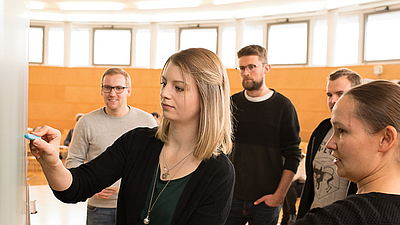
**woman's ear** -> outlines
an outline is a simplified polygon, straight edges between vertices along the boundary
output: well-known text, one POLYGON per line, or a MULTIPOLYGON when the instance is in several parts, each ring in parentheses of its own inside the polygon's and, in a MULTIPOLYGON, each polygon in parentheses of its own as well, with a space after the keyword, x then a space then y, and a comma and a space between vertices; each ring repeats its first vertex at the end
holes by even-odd
POLYGON ((396 129, 392 126, 386 126, 381 132, 382 134, 379 151, 381 152, 385 152, 391 148, 393 146, 397 139, 397 133, 396 129))

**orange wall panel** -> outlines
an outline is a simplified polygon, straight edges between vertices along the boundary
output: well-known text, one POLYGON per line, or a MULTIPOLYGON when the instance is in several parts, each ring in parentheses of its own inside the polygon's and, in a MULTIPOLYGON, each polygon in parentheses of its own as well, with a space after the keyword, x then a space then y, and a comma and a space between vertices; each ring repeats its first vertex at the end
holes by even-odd
MULTIPOLYGON (((71 68, 30 65, 29 70, 28 122, 29 127, 47 124, 62 131, 71 128, 76 124, 74 120, 76 113, 87 113, 105 105, 100 91, 101 81, 101 76, 107 67, 83 67, 71 68)), ((307 142, 312 132, 321 121, 331 115, 326 104, 326 77, 337 67, 293 67, 285 68, 273 67, 266 77, 267 86, 273 88, 288 97, 295 105, 298 115, 301 129, 300 134, 303 142, 307 142)), ((131 75, 132 85, 132 95, 128 99, 128 104, 148 112, 161 112, 159 101, 160 97, 160 77, 161 69, 123 68, 131 75)), ((400 79, 400 64, 383 65, 383 74, 378 77, 373 74, 373 65, 352 66, 346 67, 357 71, 363 78, 374 79, 385 79, 389 80, 400 79)), ((242 91, 241 79, 237 69, 227 69, 230 82, 231 94, 242 91)))

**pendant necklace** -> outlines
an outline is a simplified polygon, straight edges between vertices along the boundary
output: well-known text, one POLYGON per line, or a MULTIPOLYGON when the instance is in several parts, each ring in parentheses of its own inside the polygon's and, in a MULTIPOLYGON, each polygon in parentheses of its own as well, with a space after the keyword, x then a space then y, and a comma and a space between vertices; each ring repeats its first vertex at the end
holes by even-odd
POLYGON ((164 163, 162 177, 163 179, 167 179, 170 174, 168 173, 183 161, 189 158, 193 152, 193 151, 189 153, 189 154, 184 157, 177 163, 171 168, 168 168, 168 166, 166 162, 164 151, 165 152, 163 149, 163 161, 164 163))
MULTIPOLYGON (((163 192, 171 181, 180 170, 182 167, 190 157, 189 157, 192 153, 191 151, 191 153, 184 157, 184 161, 183 162, 179 167, 170 180, 168 180, 168 181, 162 189, 154 201, 153 204, 151 204, 153 199, 158 173, 160 162, 158 162, 157 167, 157 168, 153 185, 151 196, 148 209, 147 216, 144 218, 143 223, 147 225, 148 224, 150 224, 150 213, 153 209, 157 201, 163 192)), ((178 163, 179 164, 182 160, 178 163)), ((175 164, 174 168, 176 166, 175 164)))

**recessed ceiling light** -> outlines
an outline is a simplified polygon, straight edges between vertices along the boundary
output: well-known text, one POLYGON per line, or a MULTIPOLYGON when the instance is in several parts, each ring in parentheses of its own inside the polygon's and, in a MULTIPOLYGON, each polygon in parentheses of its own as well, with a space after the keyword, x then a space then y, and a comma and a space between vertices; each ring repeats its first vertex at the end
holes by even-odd
POLYGON ((122 10, 124 6, 124 4, 123 3, 105 2, 62 2, 64 3, 60 3, 60 9, 63 10, 122 10))
POLYGON ((50 21, 63 21, 65 16, 59 13, 52 13, 34 12, 30 12, 30 20, 50 21))
POLYGON ((37 1, 30 1, 30 9, 44 9, 44 7, 45 3, 37 1))
POLYGON ((230 4, 233 3, 246 2, 251 1, 253 0, 214 0, 214 5, 230 4))
POLYGON ((137 2, 138 7, 136 7, 140 10, 159 9, 178 8, 198 7, 200 5, 199 0, 164 0, 162 1, 147 1, 137 2))

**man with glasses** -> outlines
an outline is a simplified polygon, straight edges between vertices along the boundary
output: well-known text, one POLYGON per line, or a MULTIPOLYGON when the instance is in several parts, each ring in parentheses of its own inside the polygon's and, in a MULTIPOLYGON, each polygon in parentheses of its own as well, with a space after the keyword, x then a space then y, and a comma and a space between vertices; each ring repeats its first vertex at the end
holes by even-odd
MULTIPOLYGON (((127 104, 127 99, 131 94, 131 80, 129 74, 121 68, 109 68, 103 74, 101 81, 101 94, 106 106, 84 115, 75 126, 72 139, 65 164, 67 168, 76 167, 95 158, 99 155, 119 137, 126 132, 132 129, 140 126, 153 127, 158 126, 152 115, 139 109, 132 107, 127 104)), ((118 181, 108 188, 104 189, 89 199, 87 203, 87 225, 115 225, 115 215, 117 204, 117 199, 120 181, 118 181)))
POLYGON ((234 123, 234 147, 230 158, 235 167, 236 177, 234 191, 234 198, 229 216, 226 225, 240 225, 248 223, 252 225, 265 224, 277 224, 282 203, 298 167, 301 156, 299 129, 299 124, 296 111, 290 100, 275 90, 267 87, 265 83, 265 77, 271 68, 267 61, 267 50, 259 45, 251 45, 243 48, 237 53, 239 60, 239 70, 244 90, 232 96, 234 123))

